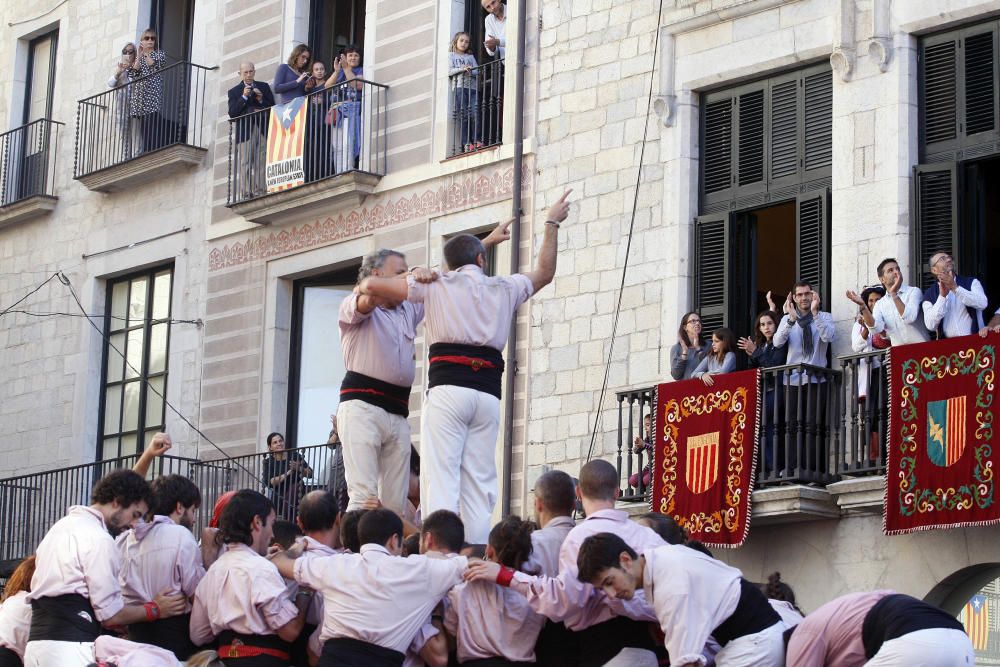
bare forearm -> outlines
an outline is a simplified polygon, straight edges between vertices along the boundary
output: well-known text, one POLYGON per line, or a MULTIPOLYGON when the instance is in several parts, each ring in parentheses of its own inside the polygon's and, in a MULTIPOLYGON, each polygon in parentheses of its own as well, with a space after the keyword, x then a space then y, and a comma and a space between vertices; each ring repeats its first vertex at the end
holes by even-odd
POLYGON ((535 268, 530 277, 532 281, 535 293, 551 282, 555 276, 557 261, 558 227, 553 224, 546 223, 543 238, 535 268))

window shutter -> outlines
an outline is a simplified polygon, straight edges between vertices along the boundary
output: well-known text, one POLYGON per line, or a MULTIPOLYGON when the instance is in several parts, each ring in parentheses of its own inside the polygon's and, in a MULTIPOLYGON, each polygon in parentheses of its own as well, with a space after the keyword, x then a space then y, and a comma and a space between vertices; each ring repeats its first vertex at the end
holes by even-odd
POLYGON ((797 279, 808 281, 820 293, 821 297, 829 299, 829 266, 828 249, 829 225, 830 221, 828 191, 823 190, 801 194, 797 199, 797 279))
POLYGON ((924 139, 928 147, 953 140, 957 137, 958 116, 957 83, 958 78, 957 61, 958 39, 953 39, 939 43, 926 45, 922 52, 923 96, 924 105, 923 114, 924 139))
POLYGON ((798 134, 799 117, 798 80, 792 79, 774 85, 771 90, 770 127, 771 138, 770 159, 770 181, 796 175, 799 167, 799 147, 798 134))
POLYGON ((738 184, 742 186, 763 181, 764 177, 764 90, 755 90, 738 96, 738 184))
POLYGON ((809 76, 804 79, 804 170, 808 171, 831 166, 832 160, 832 71, 827 71, 809 76))
POLYGON ((911 284, 929 287, 933 280, 929 273, 928 260, 935 251, 946 251, 954 255, 959 248, 958 231, 958 173, 957 162, 914 166, 914 259, 912 270, 916 272, 911 284))
POLYGON ((729 254, 729 213, 699 216, 695 221, 695 244, 694 309, 698 311, 702 319, 703 331, 707 334, 717 328, 725 326, 728 320, 728 289, 726 277, 726 261, 729 254))
POLYGON ((703 136, 704 140, 703 177, 703 191, 707 194, 726 190, 732 186, 732 133, 732 110, 733 102, 732 97, 705 104, 703 136))
POLYGON ((968 36, 964 42, 964 95, 965 117, 964 134, 970 135, 995 129, 996 93, 996 78, 994 58, 994 32, 985 32, 968 36))

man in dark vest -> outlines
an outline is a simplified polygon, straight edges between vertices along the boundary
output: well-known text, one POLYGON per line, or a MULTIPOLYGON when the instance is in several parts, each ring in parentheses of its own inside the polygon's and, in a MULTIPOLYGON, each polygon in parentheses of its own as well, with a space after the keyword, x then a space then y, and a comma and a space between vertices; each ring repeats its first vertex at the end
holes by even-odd
POLYGON ((945 251, 933 253, 929 260, 930 271, 937 281, 924 292, 922 304, 924 321, 928 331, 937 339, 951 338, 973 334, 984 328, 983 311, 987 306, 987 297, 979 280, 971 277, 956 275, 953 258, 945 251))

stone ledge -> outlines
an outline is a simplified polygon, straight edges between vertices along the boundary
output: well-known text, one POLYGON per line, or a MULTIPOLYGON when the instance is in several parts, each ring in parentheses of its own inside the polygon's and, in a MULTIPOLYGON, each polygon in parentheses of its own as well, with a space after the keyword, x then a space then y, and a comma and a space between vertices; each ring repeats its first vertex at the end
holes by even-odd
POLYGON ((158 180, 175 173, 201 164, 208 149, 182 144, 176 144, 153 152, 141 155, 126 162, 75 178, 92 191, 107 192, 119 192, 149 182, 158 180))
POLYGON ((55 208, 58 198, 53 196, 45 195, 35 195, 0 208, 0 229, 18 222, 45 215, 55 208))
POLYGON ((841 509, 845 511, 882 515, 885 493, 885 476, 871 476, 844 480, 828 485, 827 489, 834 498, 841 509))
POLYGON ((766 525, 828 519, 838 519, 841 515, 841 511, 828 489, 797 485, 788 485, 756 490, 752 493, 752 508, 751 531, 755 525, 766 525))
POLYGON ((357 171, 351 171, 336 176, 281 192, 275 193, 232 205, 231 209, 248 220, 260 224, 277 223, 300 218, 305 215, 326 210, 335 205, 344 205, 353 206, 360 205, 366 197, 372 194, 381 177, 380 175, 357 171))

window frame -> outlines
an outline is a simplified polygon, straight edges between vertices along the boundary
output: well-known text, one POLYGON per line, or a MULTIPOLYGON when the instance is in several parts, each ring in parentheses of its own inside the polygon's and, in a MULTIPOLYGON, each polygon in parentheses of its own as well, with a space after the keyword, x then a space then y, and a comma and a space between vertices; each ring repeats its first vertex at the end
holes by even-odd
POLYGON ((46 95, 46 109, 40 118, 51 119, 55 88, 56 62, 58 51, 59 31, 58 26, 52 30, 46 32, 31 39, 28 43, 28 54, 25 71, 25 82, 22 115, 22 125, 28 124, 31 120, 31 99, 34 80, 33 73, 35 62, 35 51, 38 44, 48 39, 52 40, 49 59, 48 88, 46 95))

